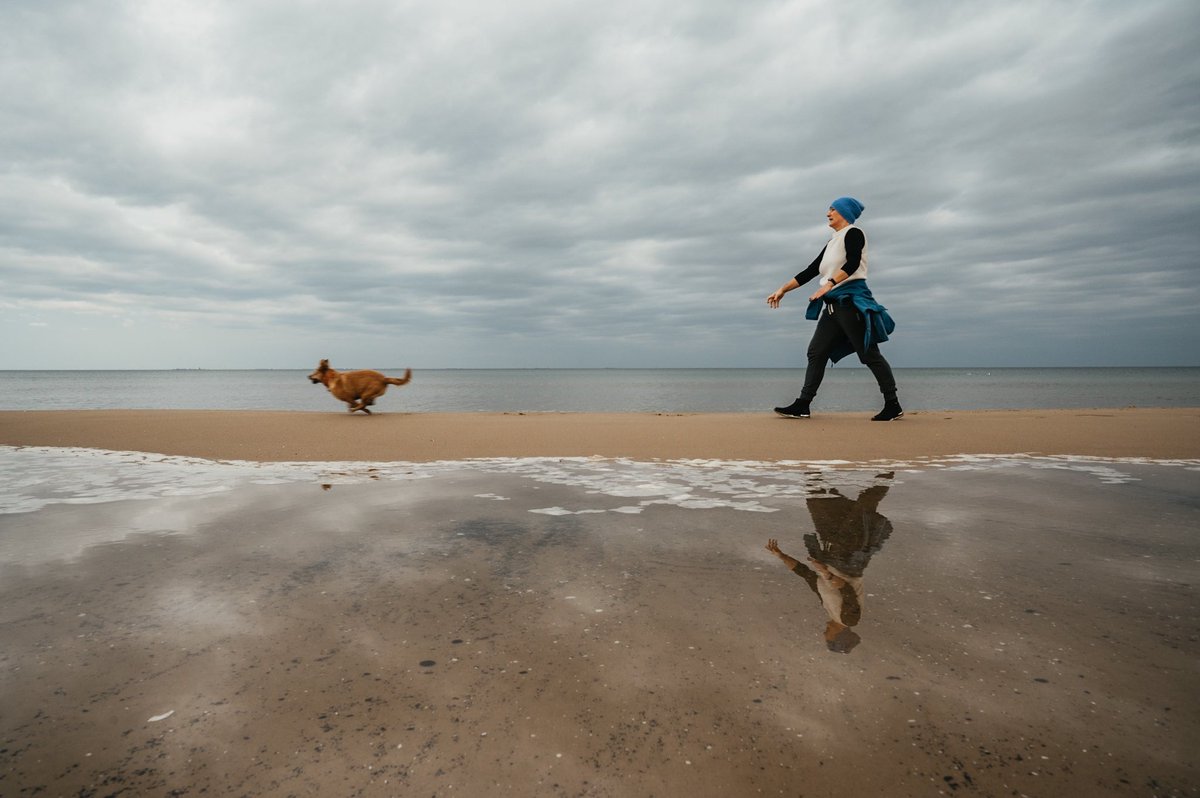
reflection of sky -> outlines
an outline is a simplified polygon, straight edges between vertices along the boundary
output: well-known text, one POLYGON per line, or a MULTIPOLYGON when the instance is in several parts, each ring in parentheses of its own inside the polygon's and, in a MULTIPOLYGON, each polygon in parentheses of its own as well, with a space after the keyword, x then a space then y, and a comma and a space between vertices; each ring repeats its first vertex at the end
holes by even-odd
MULTIPOLYGON (((754 512, 772 512, 772 498, 803 498, 819 494, 826 485, 819 475, 836 472, 841 486, 862 489, 878 483, 878 473, 930 470, 971 471, 1027 467, 1089 474, 1104 484, 1117 484, 1138 479, 1128 469, 1134 465, 1155 464, 1200 471, 1200 461, 1017 455, 969 455, 853 464, 845 461, 752 461, 684 460, 646 462, 600 458, 493 458, 425 463, 397 462, 323 462, 259 463, 244 461, 218 461, 143 453, 44 447, 0 447, 0 482, 6 486, 0 498, 0 513, 26 512, 54 504, 76 504, 208 494, 247 484, 323 483, 344 484, 377 480, 414 480, 463 471, 521 476, 545 483, 579 487, 598 495, 629 498, 632 502, 621 512, 637 512, 639 508, 661 503, 691 509, 729 508, 754 512)), ((542 508, 543 512, 563 513, 590 509, 582 508, 542 508)))
MULTIPOLYGON (((141 533, 179 533, 194 528, 196 507, 187 497, 228 493, 240 487, 317 483, 327 485, 422 481, 460 474, 520 477, 538 484, 578 489, 554 494, 554 501, 524 509, 547 517, 607 513, 637 515, 656 505, 692 510, 719 509, 772 514, 801 500, 825 496, 831 485, 850 495, 877 484, 902 485, 908 475, 1057 472, 1082 476, 1101 486, 1138 482, 1137 467, 1154 464, 1185 472, 1200 470, 1200 461, 1012 456, 961 456, 900 462, 848 463, 843 461, 777 462, 694 460, 648 462, 599 458, 501 458, 425 463, 279 463, 227 462, 129 452, 40 447, 0 447, 0 482, 6 486, 0 498, 0 517, 62 505, 90 505, 94 525, 71 536, 36 534, 36 554, 0 521, 0 550, 12 557, 17 549, 26 548, 20 559, 47 560, 70 559, 91 544, 120 540, 141 533), (130 500, 153 500, 116 510, 109 505, 130 500)), ((961 503, 939 502, 920 510, 922 524, 948 528, 969 523, 974 509, 961 503)), ((507 502, 508 495, 476 492, 474 498, 507 502)), ((956 543, 948 541, 941 553, 952 559, 956 543)))
MULTIPOLYGON (((746 789, 723 793, 795 793, 794 773, 766 782, 778 761, 857 761, 867 749, 882 774, 912 787, 949 761, 967 762, 980 790, 1018 789, 1027 794, 1082 794, 1102 776, 1189 785, 1196 724, 1182 708, 1195 695, 1198 462, 977 456, 904 463, 637 462, 607 459, 503 459, 425 464, 250 464, 77 450, 0 448, 6 510, 0 514, 0 626, 7 660, 6 715, 32 745, 12 760, 66 792, 72 773, 136 773, 158 750, 142 745, 146 734, 165 733, 190 760, 175 771, 197 785, 211 772, 243 776, 225 761, 204 771, 205 757, 271 740, 270 751, 303 750, 311 772, 348 752, 379 744, 375 728, 389 727, 382 753, 414 767, 414 789, 448 782, 439 769, 480 761, 475 742, 495 747, 517 781, 532 783, 530 747, 550 739, 581 763, 605 756, 607 735, 561 735, 564 704, 579 707, 579 728, 616 728, 634 712, 666 729, 697 729, 696 739, 676 739, 672 762, 614 764, 608 775, 701 769, 715 780, 740 767, 746 789), (855 522, 879 521, 878 534, 864 542, 856 645, 845 656, 827 650, 828 611, 818 596, 763 548, 773 537, 788 554, 806 560, 812 535, 853 550, 855 522), (308 736, 314 716, 350 717, 323 753, 308 736), (96 752, 76 770, 44 765, 53 751, 96 752), (114 716, 135 732, 102 752, 88 746, 111 730, 114 716), (871 490, 870 517, 836 512, 871 490), (505 734, 515 713, 524 734, 505 734)), ((858 784, 851 792, 878 795, 877 785, 858 784)))

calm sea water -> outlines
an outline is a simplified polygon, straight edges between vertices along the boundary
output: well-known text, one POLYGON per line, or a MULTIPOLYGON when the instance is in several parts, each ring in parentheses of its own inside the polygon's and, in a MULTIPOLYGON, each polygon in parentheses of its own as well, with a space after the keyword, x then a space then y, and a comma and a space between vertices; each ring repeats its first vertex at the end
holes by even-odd
MULTIPOLYGON (((796 369, 555 369, 547 370, 418 370, 409 386, 391 388, 375 407, 383 412, 761 412, 792 401, 799 393, 804 371, 796 369)), ((306 370, 60 371, 0 371, 0 409, 244 409, 328 411, 345 408, 320 386, 308 383, 306 370)), ((1006 368, 998 369, 896 369, 902 404, 909 410, 1123 407, 1172 407, 1200 405, 1200 368, 1006 368)), ((857 368, 830 368, 814 409, 830 412, 875 410, 882 402, 869 371, 857 368)), ((402 376, 402 367, 383 371, 402 376)))

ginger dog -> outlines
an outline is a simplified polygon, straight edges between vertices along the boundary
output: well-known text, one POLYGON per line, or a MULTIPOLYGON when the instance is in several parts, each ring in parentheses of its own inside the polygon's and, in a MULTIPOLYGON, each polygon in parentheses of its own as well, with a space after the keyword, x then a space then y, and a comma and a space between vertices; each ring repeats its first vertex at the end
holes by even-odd
POLYGON ((340 372, 330 367, 327 359, 322 359, 317 368, 308 378, 313 384, 322 383, 332 395, 348 404, 350 413, 360 410, 367 414, 372 414, 368 407, 374 404, 375 399, 384 394, 388 385, 406 385, 411 379, 411 369, 407 369, 403 378, 388 377, 377 371, 371 370, 358 370, 346 372, 340 372))

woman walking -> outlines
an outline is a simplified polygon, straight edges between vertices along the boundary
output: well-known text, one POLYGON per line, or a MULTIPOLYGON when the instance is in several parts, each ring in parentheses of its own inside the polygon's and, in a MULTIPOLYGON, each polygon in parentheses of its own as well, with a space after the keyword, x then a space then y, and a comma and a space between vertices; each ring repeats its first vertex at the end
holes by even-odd
POLYGON ((777 414, 791 418, 810 418, 810 403, 816 396, 824 376, 827 362, 836 362, 852 352, 870 369, 884 398, 884 408, 871 420, 890 421, 903 416, 891 367, 877 345, 887 340, 895 325, 885 308, 876 302, 867 286, 867 246, 865 234, 854 223, 864 210, 863 204, 853 197, 845 196, 834 201, 826 214, 833 232, 830 240, 810 265, 767 298, 768 307, 778 308, 784 295, 819 275, 819 286, 810 297, 806 317, 818 322, 807 351, 807 369, 801 394, 790 406, 773 408, 777 414))

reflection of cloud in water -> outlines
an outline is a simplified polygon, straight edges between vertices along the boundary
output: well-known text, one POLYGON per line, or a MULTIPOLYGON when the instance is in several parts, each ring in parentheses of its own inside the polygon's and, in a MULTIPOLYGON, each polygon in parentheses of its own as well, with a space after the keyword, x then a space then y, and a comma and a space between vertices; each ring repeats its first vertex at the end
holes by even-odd
MULTIPOLYGON (((772 499, 808 498, 825 491, 824 475, 836 473, 838 484, 845 489, 865 489, 877 483, 876 472, 934 469, 971 470, 1024 467, 1066 470, 1091 475, 1107 485, 1136 480, 1121 467, 1138 464, 1156 464, 1200 470, 1200 460, 1164 460, 1018 455, 964 455, 890 462, 681 460, 642 462, 618 458, 486 458, 460 461, 368 463, 259 463, 243 461, 218 461, 140 453, 52 447, 0 447, 0 481, 7 487, 0 499, 0 513, 30 512, 52 504, 78 504, 210 494, 249 484, 319 483, 326 486, 381 480, 415 480, 464 471, 520 476, 544 483, 576 487, 601 496, 638 500, 608 511, 635 513, 650 505, 664 505, 690 509, 733 509, 752 512, 773 512, 772 499)), ((534 510, 546 514, 596 511, 595 507, 551 508, 534 510)))
POLYGON ((186 582, 171 581, 154 595, 154 600, 147 603, 145 612, 155 622, 171 628, 204 629, 219 629, 227 633, 239 630, 251 631, 254 625, 238 607, 238 600, 230 593, 216 593, 203 585, 186 582))

